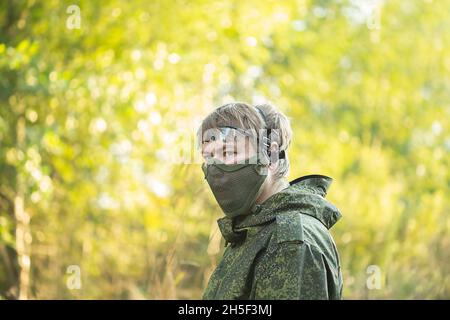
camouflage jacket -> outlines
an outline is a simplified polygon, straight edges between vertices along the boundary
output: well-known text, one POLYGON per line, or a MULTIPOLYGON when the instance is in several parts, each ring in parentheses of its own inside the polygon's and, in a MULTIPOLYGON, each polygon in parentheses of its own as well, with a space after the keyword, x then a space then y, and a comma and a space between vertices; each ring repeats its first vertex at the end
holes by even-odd
POLYGON ((289 187, 273 195, 263 203, 254 207, 249 215, 237 217, 232 220, 226 217, 218 220, 219 227, 227 246, 221 261, 213 273, 203 295, 203 299, 341 299, 343 285, 338 252, 328 229, 332 227, 341 216, 337 208, 324 199, 332 179, 321 175, 309 175, 297 179, 291 182, 289 187))

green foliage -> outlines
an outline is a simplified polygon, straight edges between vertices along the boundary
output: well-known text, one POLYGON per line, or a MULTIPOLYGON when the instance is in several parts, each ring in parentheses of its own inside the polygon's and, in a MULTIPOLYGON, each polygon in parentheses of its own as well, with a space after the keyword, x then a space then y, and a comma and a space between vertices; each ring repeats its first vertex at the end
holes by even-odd
POLYGON ((31 298, 199 298, 210 273, 222 251, 214 226, 221 213, 205 184, 198 163, 184 164, 172 161, 179 150, 190 148, 198 121, 216 106, 234 99, 255 102, 268 99, 283 110, 291 120, 295 136, 289 152, 292 178, 316 172, 334 177, 329 197, 345 215, 333 231, 341 255, 345 298, 450 298, 450 203, 450 133, 448 123, 450 112, 450 21, 447 14, 450 1, 386 1, 381 9, 380 28, 369 28, 357 1, 173 1, 76 1, 81 10, 81 29, 67 29, 67 6, 59 1, 19 1, 0 2, 0 297, 16 298, 20 269, 16 252, 15 200, 20 194, 17 187, 23 180, 25 205, 31 232, 30 246, 31 269, 29 289, 31 298), (367 290, 369 265, 379 265, 383 282, 379 290, 367 290), (67 268, 71 265, 80 266, 82 289, 69 289, 67 268), (26 134, 23 142, 19 139, 18 122, 26 119, 26 134))

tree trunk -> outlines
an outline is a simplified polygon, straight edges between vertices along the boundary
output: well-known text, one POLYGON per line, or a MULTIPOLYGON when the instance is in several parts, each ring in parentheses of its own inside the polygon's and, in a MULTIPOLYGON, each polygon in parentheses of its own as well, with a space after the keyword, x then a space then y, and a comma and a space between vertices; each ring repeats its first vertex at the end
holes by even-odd
MULTIPOLYGON (((30 267, 31 263, 30 254, 30 247, 32 239, 30 231, 30 216, 25 210, 25 203, 24 199, 26 187, 23 175, 20 169, 17 170, 16 193, 14 200, 14 213, 16 221, 16 228, 15 232, 16 240, 16 249, 19 268, 19 288, 18 299, 29 299, 30 274, 30 267)), ((25 153, 25 137, 26 125, 24 116, 19 116, 17 124, 17 149, 25 153)))

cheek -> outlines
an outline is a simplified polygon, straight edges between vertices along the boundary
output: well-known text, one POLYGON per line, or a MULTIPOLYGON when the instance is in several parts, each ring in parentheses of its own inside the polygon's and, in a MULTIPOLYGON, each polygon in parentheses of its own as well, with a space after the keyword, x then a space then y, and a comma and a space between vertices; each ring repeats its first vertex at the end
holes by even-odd
POLYGON ((235 164, 241 162, 243 162, 247 157, 242 153, 238 153, 237 155, 233 155, 229 156, 226 157, 225 162, 227 164, 235 164))
POLYGON ((204 145, 203 145, 202 149, 202 153, 205 154, 210 154, 214 149, 214 144, 212 143, 208 143, 204 145))
POLYGON ((250 157, 255 155, 256 154, 256 150, 253 145, 249 145, 247 148, 247 153, 248 153, 250 157))
POLYGON ((241 142, 236 145, 236 150, 238 154, 238 157, 243 159, 251 157, 255 155, 256 154, 255 149, 255 148, 251 143, 247 143, 241 142))
POLYGON ((222 157, 223 149, 223 143, 217 142, 210 142, 203 145, 202 150, 202 155, 206 155, 217 158, 220 157, 222 157))

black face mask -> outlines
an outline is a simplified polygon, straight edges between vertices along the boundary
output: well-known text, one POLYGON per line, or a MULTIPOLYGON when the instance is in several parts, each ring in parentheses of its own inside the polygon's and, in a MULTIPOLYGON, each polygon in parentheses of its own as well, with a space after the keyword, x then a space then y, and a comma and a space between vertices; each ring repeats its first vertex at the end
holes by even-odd
POLYGON ((267 166, 256 162, 256 156, 251 158, 245 164, 226 164, 220 163, 204 164, 202 167, 207 181, 218 203, 226 216, 233 218, 240 215, 244 215, 249 213, 257 198, 260 195, 262 188, 261 188, 267 176, 267 166))

